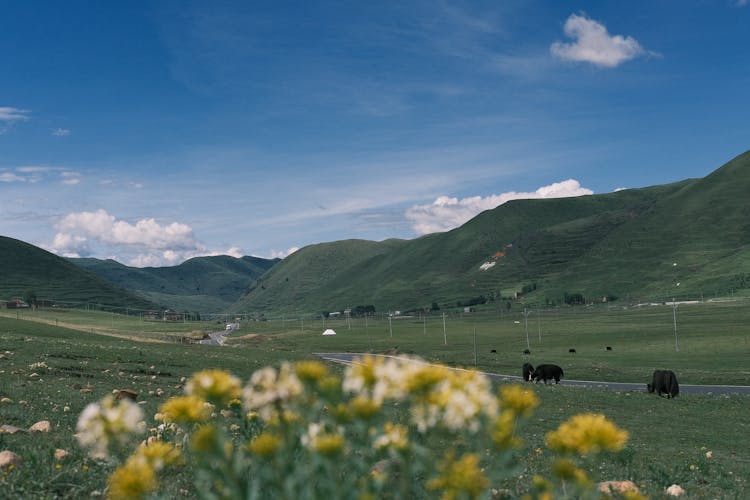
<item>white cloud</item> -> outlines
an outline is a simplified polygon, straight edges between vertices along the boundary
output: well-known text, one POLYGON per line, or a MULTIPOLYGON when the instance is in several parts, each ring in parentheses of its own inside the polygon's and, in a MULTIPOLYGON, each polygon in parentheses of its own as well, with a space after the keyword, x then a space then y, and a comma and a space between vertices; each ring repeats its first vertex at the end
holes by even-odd
POLYGON ((518 199, 560 198, 594 194, 592 190, 582 187, 578 181, 571 179, 541 187, 533 192, 510 192, 484 197, 478 196, 460 199, 443 196, 439 197, 431 204, 413 206, 406 211, 405 216, 410 222, 413 229, 420 235, 451 230, 463 224, 481 212, 498 206, 508 201, 518 199))
POLYGON ((735 0, 734 5, 740 7, 750 5, 750 0, 735 0))
POLYGON ((25 182, 26 180, 25 178, 17 175, 11 172, 4 172, 0 173, 0 182, 10 183, 11 182, 25 182))
POLYGON ((269 258, 271 259, 280 258, 278 259, 283 259, 287 257, 293 253, 299 250, 299 247, 292 247, 284 251, 271 250, 271 254, 269 258))
POLYGON ((76 172, 65 171, 60 174, 62 179, 62 183, 68 185, 78 185, 81 181, 80 174, 76 172))
POLYGON ((587 62, 599 67, 612 68, 637 57, 648 53, 632 36, 610 35, 604 25, 583 15, 572 14, 565 23, 564 30, 566 35, 575 41, 571 43, 555 42, 550 47, 551 53, 560 59, 579 62, 587 62))
POLYGON ((13 121, 22 121, 28 119, 29 111, 17 108, 4 106, 0 106, 0 121, 12 122, 13 121))
POLYGON ((102 209, 91 212, 77 212, 66 215, 56 225, 57 233, 52 243, 46 248, 56 253, 67 257, 88 256, 102 252, 97 248, 104 246, 118 254, 132 256, 126 258, 127 264, 138 267, 151 266, 172 266, 194 257, 205 256, 228 255, 239 258, 244 255, 241 248, 233 246, 223 251, 210 250, 195 239, 192 228, 188 225, 176 222, 162 225, 152 218, 141 219, 134 223, 119 220, 102 209), (98 251, 94 253, 94 245, 98 251))
POLYGON ((55 128, 51 133, 51 135, 61 137, 68 136, 72 133, 69 129, 59 128, 55 128))

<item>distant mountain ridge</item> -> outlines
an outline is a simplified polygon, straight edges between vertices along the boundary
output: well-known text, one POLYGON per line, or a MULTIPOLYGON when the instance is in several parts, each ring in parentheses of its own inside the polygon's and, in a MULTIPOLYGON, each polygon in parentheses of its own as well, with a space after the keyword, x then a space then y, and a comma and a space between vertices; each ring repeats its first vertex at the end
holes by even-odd
POLYGON ((568 198, 512 201, 481 213, 459 228, 410 240, 392 239, 383 241, 343 240, 306 246, 283 260, 224 256, 194 258, 178 266, 159 268, 132 268, 110 260, 86 259, 65 259, 13 238, 0 237, 0 300, 7 300, 32 289, 40 298, 109 304, 148 309, 161 306, 190 312, 313 313, 374 305, 377 311, 456 307, 481 304, 520 294, 530 304, 561 304, 573 297, 576 301, 589 302, 627 298, 633 300, 666 300, 728 294, 733 290, 750 293, 750 159, 750 152, 745 152, 704 178, 605 194, 568 198))
POLYGON ((270 311, 333 311, 372 303, 380 311, 478 303, 526 291, 527 299, 538 303, 562 303, 571 295, 589 301, 630 297, 666 300, 673 295, 727 293, 750 286, 750 164, 750 152, 746 152, 702 179, 690 179, 671 184, 572 198, 512 201, 482 213, 459 228, 414 239, 377 242, 350 240, 312 245, 295 252, 260 278, 231 310, 239 312, 270 311))
POLYGON ((114 285, 56 255, 22 241, 0 235, 0 300, 7 300, 33 293, 40 300, 78 304, 100 304, 110 306, 150 309, 159 307, 146 298, 114 285))
POLYGON ((250 284, 277 263, 280 259, 266 259, 248 256, 239 258, 223 255, 192 258, 177 266, 136 268, 127 266, 111 259, 105 260, 90 258, 68 259, 74 264, 93 273, 108 282, 136 293, 160 305, 181 311, 212 312, 223 312, 247 290, 250 284))

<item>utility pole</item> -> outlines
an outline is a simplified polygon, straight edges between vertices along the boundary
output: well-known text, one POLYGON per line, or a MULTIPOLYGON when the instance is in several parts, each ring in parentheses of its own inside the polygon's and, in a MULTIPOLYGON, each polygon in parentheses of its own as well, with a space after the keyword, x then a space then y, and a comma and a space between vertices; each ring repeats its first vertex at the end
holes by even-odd
POLYGON ((474 355, 474 364, 476 368, 478 363, 477 356, 477 351, 476 332, 476 327, 474 327, 473 331, 473 335, 474 355))
POLYGON ((445 315, 445 311, 443 314, 443 322, 444 340, 444 345, 447 345, 447 335, 446 328, 445 315))
POLYGON ((525 330, 527 346, 527 349, 530 349, 530 344, 528 330, 528 315, 527 308, 524 308, 523 312, 524 318, 525 330))
POLYGON ((678 342, 678 337, 677 318, 676 313, 677 305, 674 297, 673 299, 673 320, 674 324, 675 346, 675 351, 677 352, 679 351, 678 342))

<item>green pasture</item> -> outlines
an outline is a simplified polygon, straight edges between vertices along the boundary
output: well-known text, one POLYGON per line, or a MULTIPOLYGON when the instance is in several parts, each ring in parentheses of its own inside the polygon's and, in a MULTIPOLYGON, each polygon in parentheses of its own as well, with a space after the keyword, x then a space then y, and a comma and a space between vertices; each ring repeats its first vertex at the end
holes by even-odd
MULTIPOLYGON (((24 433, 0 434, 0 447, 24 456, 25 465, 3 473, 0 478, 0 498, 82 498, 103 490, 112 466, 85 458, 72 437, 78 416, 86 405, 117 389, 134 388, 147 416, 153 415, 164 401, 182 391, 183 378, 203 368, 226 368, 245 380, 261 366, 308 357, 315 352, 394 352, 418 355, 431 360, 498 373, 519 374, 523 361, 557 363, 564 367, 566 378, 618 381, 646 382, 654 368, 673 368, 682 383, 750 384, 749 312, 746 301, 678 305, 677 312, 679 351, 674 350, 674 309, 668 305, 624 309, 608 307, 528 311, 526 319, 518 309, 445 316, 434 314, 425 318, 367 318, 326 320, 288 317, 266 321, 245 321, 224 348, 164 341, 167 335, 224 328, 217 322, 192 323, 147 322, 137 318, 94 312, 27 311, 16 316, 11 310, 0 315, 0 397, 11 401, 0 404, 0 423, 26 429, 38 420, 50 420, 54 430, 47 436, 24 433), (52 458, 56 447, 72 453, 61 461, 52 458), (323 328, 334 328, 336 336, 321 336, 323 328), (112 332, 152 342, 113 337, 112 332), (527 330, 531 355, 524 356, 527 330), (33 363, 44 363, 46 368, 32 368, 33 363)), ((639 391, 627 392, 535 385, 542 403, 522 433, 525 443, 519 453, 525 468, 519 477, 501 486, 519 494, 526 490, 534 473, 548 473, 551 459, 544 448, 544 435, 570 416, 583 412, 601 412, 630 432, 630 441, 624 452, 585 464, 593 477, 602 480, 632 479, 652 498, 663 498, 663 489, 673 483, 682 484, 692 498, 746 498, 750 492, 750 452, 745 444, 750 425, 747 419, 748 397, 684 395, 670 401, 639 391)), ((190 470, 182 470, 167 481, 166 497, 180 497, 180 490, 190 491, 190 470)))
MULTIPOLYGON (((678 305, 676 310, 678 351, 675 351, 675 311, 671 304, 624 308, 608 306, 555 309, 528 309, 525 319, 522 310, 503 310, 447 315, 445 319, 438 313, 421 317, 329 319, 288 318, 246 323, 234 336, 256 333, 281 348, 304 352, 395 352, 412 354, 453 366, 474 367, 487 372, 517 375, 523 362, 528 361, 533 364, 554 363, 563 367, 566 378, 623 382, 648 382, 654 369, 667 368, 676 372, 681 383, 750 385, 750 301, 739 300, 731 302, 710 302, 678 305), (336 336, 321 336, 325 328, 336 330, 336 336), (527 347, 527 333, 530 356, 522 354, 527 347), (577 354, 568 353, 573 347, 577 354)), ((258 339, 238 341, 241 345, 258 345, 258 339)))

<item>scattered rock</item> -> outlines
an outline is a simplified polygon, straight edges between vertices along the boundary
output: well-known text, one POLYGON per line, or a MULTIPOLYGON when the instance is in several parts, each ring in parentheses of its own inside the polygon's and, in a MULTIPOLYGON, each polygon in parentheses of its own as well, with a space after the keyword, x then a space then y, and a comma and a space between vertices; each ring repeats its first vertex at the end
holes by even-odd
POLYGON ((0 398, 0 403, 11 403, 13 402, 10 398, 4 397, 1 400, 0 398))
POLYGON ((30 432, 39 432, 46 433, 50 432, 52 428, 51 424, 48 420, 44 420, 36 423, 32 425, 29 429, 30 432))
POLYGON ((1 425, 0 428, 0 434, 14 434, 18 432, 26 432, 25 429, 24 429, 9 425, 1 425))
POLYGON ((685 494, 686 493, 684 489, 680 486, 676 484, 674 484, 667 488, 666 488, 665 492, 667 495, 674 496, 681 496, 685 494))
POLYGON ((36 378, 40 376, 38 373, 35 372, 31 374, 30 373, 29 378, 36 378))
POLYGON ((54 453, 54 458, 57 460, 61 460, 66 457, 70 455, 70 454, 67 450, 61 449, 56 449, 54 453))
POLYGON ((135 402, 138 396, 138 393, 133 390, 129 389, 123 389, 115 392, 115 399, 117 400, 128 399, 135 402))
POLYGON ((639 489, 635 483, 631 481, 605 481, 597 484, 597 488, 600 492, 609 494, 613 492, 616 493, 622 493, 629 492, 640 493, 639 489))
POLYGON ((5 451, 0 452, 0 469, 5 468, 11 466, 20 466, 23 462, 23 458, 15 453, 8 450, 3 450, 5 451))

